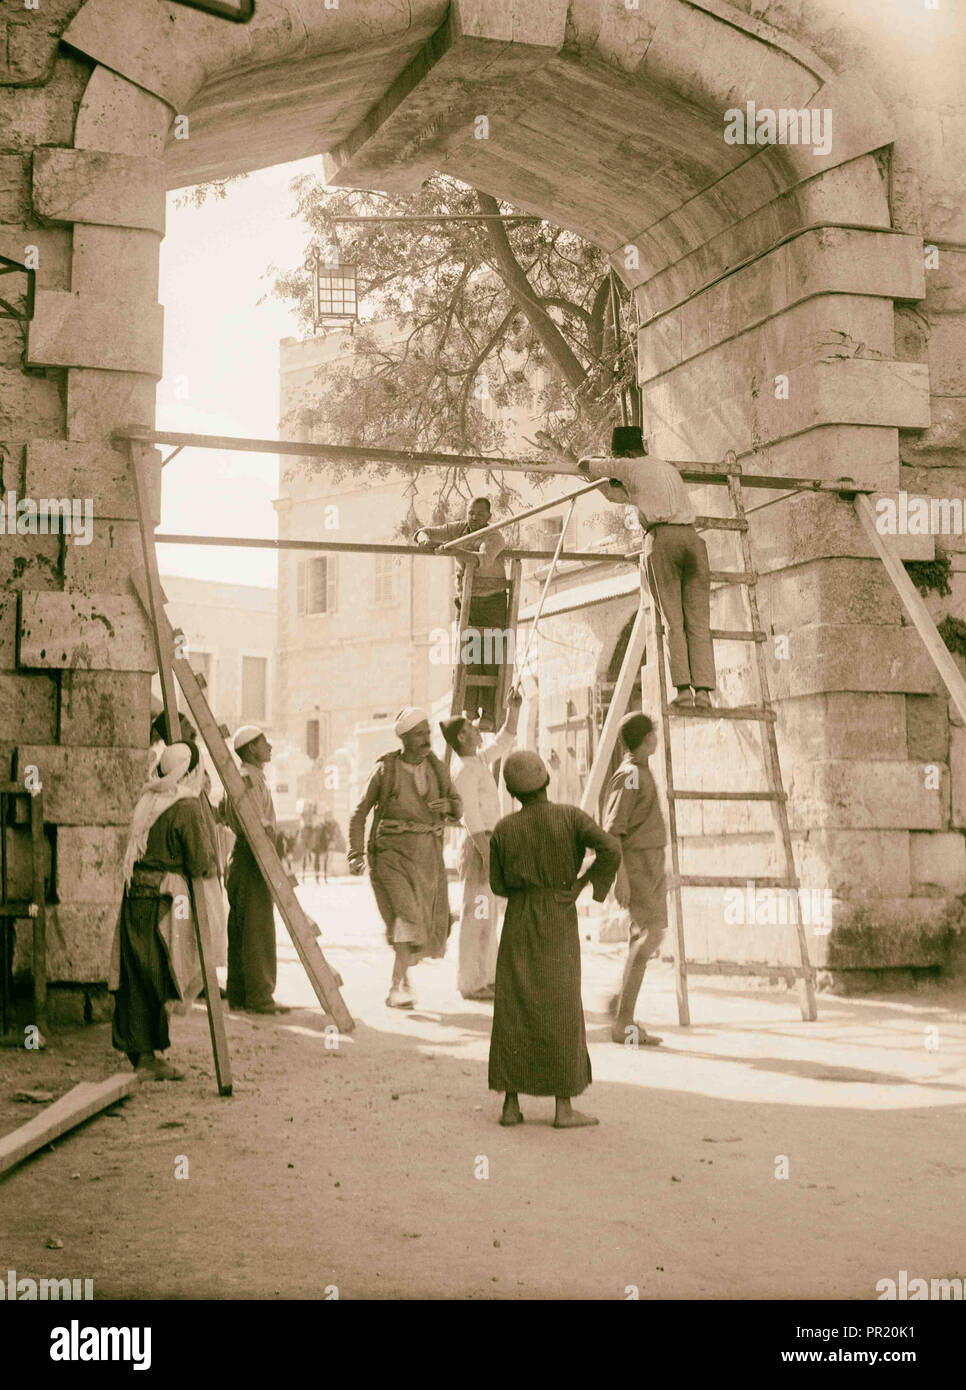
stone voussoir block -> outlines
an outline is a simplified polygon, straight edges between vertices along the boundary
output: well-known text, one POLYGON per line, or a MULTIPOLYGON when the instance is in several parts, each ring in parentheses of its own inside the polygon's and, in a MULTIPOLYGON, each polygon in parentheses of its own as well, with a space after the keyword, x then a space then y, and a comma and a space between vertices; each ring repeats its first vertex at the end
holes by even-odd
POLYGON ((22 745, 18 747, 15 780, 24 781, 29 768, 36 768, 42 784, 45 821, 59 825, 127 825, 148 769, 148 750, 67 747, 44 745, 22 745))
POLYGON ((94 150, 42 148, 35 151, 33 163, 33 205, 38 215, 51 221, 140 228, 164 235, 165 225, 164 170, 162 160, 94 150))

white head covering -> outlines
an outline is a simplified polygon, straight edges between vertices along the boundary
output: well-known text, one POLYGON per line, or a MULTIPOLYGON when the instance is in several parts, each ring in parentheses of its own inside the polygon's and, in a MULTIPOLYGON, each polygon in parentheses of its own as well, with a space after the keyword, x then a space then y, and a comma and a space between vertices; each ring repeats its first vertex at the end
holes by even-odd
POLYGON ((249 724, 240 727, 236 732, 233 739, 233 747, 236 752, 248 744, 252 742, 262 734, 262 730, 254 725, 249 724))
POLYGON ((394 733, 399 737, 409 732, 422 722, 429 722, 429 714, 423 709, 419 707, 406 707, 397 716, 394 726, 394 733))
POLYGON ((130 883, 134 866, 144 853, 150 829, 163 812, 180 799, 198 796, 203 772, 200 758, 192 775, 187 776, 191 758, 191 750, 186 743, 176 743, 164 748, 158 763, 152 771, 143 787, 134 811, 125 853, 123 870, 125 886, 130 883))

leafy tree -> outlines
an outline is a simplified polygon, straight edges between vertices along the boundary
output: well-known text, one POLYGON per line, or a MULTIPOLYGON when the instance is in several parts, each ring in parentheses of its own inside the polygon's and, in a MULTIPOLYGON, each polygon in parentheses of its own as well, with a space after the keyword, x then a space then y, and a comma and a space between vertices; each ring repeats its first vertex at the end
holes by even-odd
MULTIPOLYGON (((433 176, 408 200, 372 192, 329 189, 313 174, 294 180, 295 212, 311 227, 313 247, 324 254, 337 246, 339 263, 356 267, 363 321, 353 332, 350 352, 323 370, 324 393, 293 422, 340 443, 381 443, 396 448, 494 453, 505 447, 507 432, 499 409, 523 404, 536 419, 529 457, 572 459, 599 448, 611 424, 620 418, 619 392, 627 389, 634 418, 639 418, 627 297, 618 280, 614 293, 623 301, 620 352, 615 341, 610 270, 602 251, 574 234, 541 221, 499 222, 495 217, 515 210, 447 176, 433 176), (488 214, 491 220, 472 223, 404 223, 337 226, 340 216, 435 217, 449 214, 488 214), (498 409, 486 409, 487 396, 498 409)), ((306 268, 276 275, 274 292, 297 306, 306 325, 311 324, 311 276, 306 268)), ((443 478, 436 515, 444 515, 467 490, 461 471, 455 470, 443 478)), ((495 480, 508 499, 507 474, 495 480)), ((339 477, 349 466, 325 465, 339 477)))

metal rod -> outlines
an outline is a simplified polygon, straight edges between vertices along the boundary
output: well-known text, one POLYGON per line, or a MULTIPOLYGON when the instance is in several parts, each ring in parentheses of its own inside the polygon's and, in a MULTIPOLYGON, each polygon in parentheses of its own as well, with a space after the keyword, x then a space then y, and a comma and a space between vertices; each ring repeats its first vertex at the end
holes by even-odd
MULTIPOLYGON (((261 538, 229 537, 203 535, 155 533, 155 542, 159 545, 188 545, 300 551, 375 554, 392 554, 454 559, 449 553, 403 544, 381 544, 261 538)), ((576 551, 560 553, 559 561, 616 564, 636 564, 636 555, 627 556, 615 552, 576 551)), ((502 553, 507 559, 534 560, 548 560, 553 558, 555 552, 550 550, 509 549, 502 553)))
POLYGON ((611 309, 614 326, 615 344, 615 361, 617 366, 618 376, 621 422, 622 426, 626 427, 628 423, 628 417, 625 392, 623 382, 621 357, 622 351, 619 303, 616 286, 616 276, 612 267, 609 272, 609 282, 611 309))
MULTIPOLYGON (((608 479, 599 479, 569 493, 547 502, 539 504, 518 514, 491 524, 486 527, 443 543, 435 548, 441 553, 454 548, 461 548, 488 535, 499 531, 514 524, 531 518, 566 502, 573 503, 582 496, 607 484, 608 479)), ((415 535, 427 529, 422 527, 415 535)))
POLYGON ((434 216, 353 215, 331 219, 334 225, 355 224, 423 224, 475 222, 540 222, 545 220, 535 215, 467 214, 451 214, 434 216))
MULTIPOLYGON (((134 428, 115 432, 112 437, 115 442, 131 441, 148 444, 169 443, 184 447, 308 457, 365 464, 384 462, 407 468, 429 466, 474 468, 582 477, 576 462, 567 467, 537 459, 513 459, 496 456, 398 450, 374 445, 354 446, 252 438, 199 435, 149 429, 134 428)), ((738 464, 666 460, 677 468, 685 482, 726 484, 729 476, 739 474, 744 487, 837 493, 873 493, 876 489, 859 485, 847 477, 834 480, 745 473, 738 464)), ((588 456, 587 462, 604 462, 603 456, 588 456)))
POLYGON ((531 648, 543 611, 544 606, 562 549, 564 538, 576 504, 577 496, 574 496, 571 500, 550 566, 548 568, 535 614, 529 628, 524 656, 517 669, 518 678, 521 678, 528 663, 531 648))

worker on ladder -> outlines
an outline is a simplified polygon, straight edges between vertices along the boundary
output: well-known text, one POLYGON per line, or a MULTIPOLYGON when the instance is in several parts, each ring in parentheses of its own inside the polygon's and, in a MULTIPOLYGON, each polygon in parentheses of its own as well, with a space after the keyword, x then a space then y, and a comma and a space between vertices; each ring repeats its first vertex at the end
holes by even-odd
MULTIPOLYGON (((465 626, 479 631, 481 646, 486 650, 485 630, 505 632, 507 623, 509 586, 504 551, 507 543, 498 531, 472 543, 463 553, 458 546, 451 551, 457 558, 462 554, 472 554, 476 560, 476 570, 473 576, 470 607, 465 626)), ((485 496, 471 500, 464 521, 420 528, 415 535, 415 543, 431 550, 444 543, 483 529, 491 523, 491 503, 485 496)), ((481 728, 488 731, 495 730, 496 686, 475 686, 467 682, 463 711, 468 719, 480 721, 481 728)), ((501 662, 469 666, 467 675, 498 677, 501 662)), ((457 566, 456 583, 456 608, 459 613, 465 561, 457 566)), ((506 658, 506 642, 494 643, 492 637, 489 644, 501 657, 506 658)))
POLYGON ((620 426, 613 429, 610 459, 581 461, 579 469, 589 477, 611 476, 612 482, 601 491, 613 503, 636 506, 645 535, 645 561, 649 587, 666 627, 671 678, 678 695, 670 703, 673 708, 709 708, 716 681, 714 654, 710 628, 710 568, 706 544, 693 525, 697 516, 687 489, 673 463, 647 456, 640 426, 620 426))

